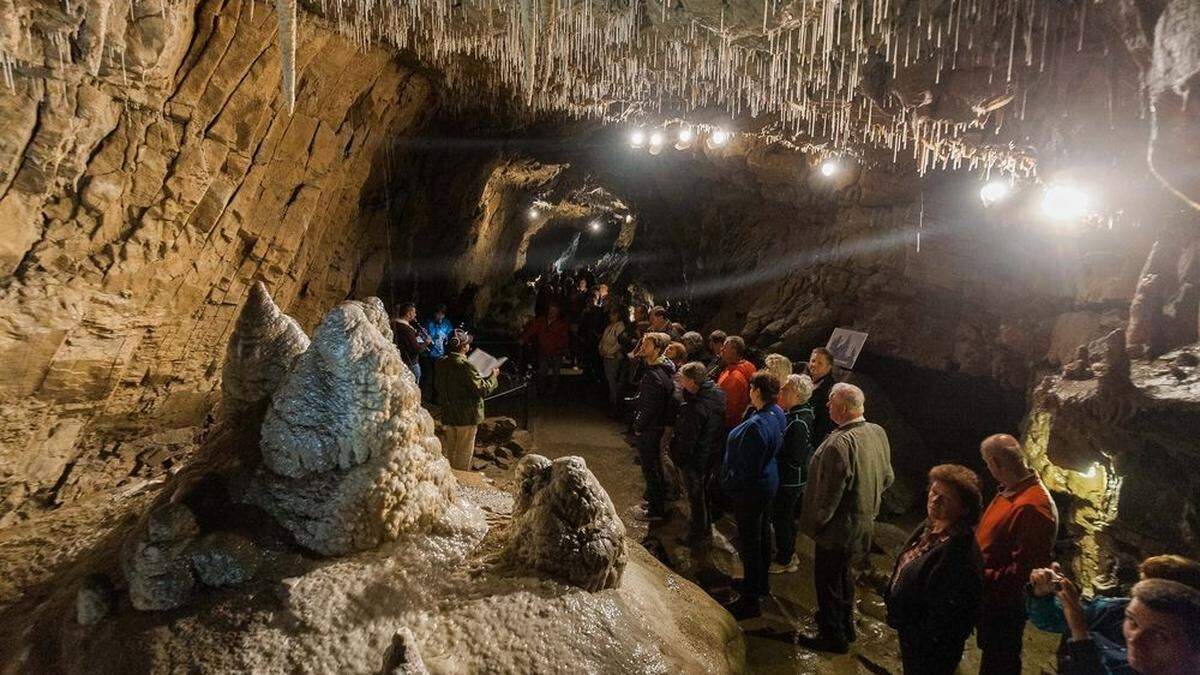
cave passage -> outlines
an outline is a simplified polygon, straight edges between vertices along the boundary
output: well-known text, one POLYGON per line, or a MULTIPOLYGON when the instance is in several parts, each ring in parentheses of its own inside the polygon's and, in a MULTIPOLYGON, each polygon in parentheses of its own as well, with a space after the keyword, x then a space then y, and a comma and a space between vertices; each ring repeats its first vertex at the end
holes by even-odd
POLYGON ((1094 656, 1094 672, 1200 673, 1200 462, 1200 105, 1200 2, 1190 0, 574 2, 199 0, 63 2, 0 0, 0 42, 0 673, 336 672, 539 673, 1069 672, 1094 656), (1125 610, 1164 637, 1141 644, 1121 620, 1125 610))

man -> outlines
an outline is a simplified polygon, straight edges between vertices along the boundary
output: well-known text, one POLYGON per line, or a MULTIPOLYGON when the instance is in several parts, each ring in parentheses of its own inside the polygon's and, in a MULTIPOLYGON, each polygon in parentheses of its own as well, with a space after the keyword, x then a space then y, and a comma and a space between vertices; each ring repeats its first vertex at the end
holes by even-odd
POLYGON ((719 330, 715 330, 710 333, 708 340, 708 349, 710 353, 709 358, 706 363, 708 367, 709 377, 715 380, 724 366, 721 358, 722 348, 727 337, 726 332, 719 330))
POLYGON ((672 341, 679 341, 682 332, 677 331, 669 319, 666 309, 661 306, 656 306, 651 309, 649 314, 650 330, 654 332, 666 333, 672 341))
POLYGON ((985 439, 981 445, 981 453, 988 470, 1000 485, 1000 490, 985 511, 976 530, 976 538, 983 556, 984 570, 984 593, 976 639, 982 652, 980 675, 1016 675, 1020 673, 1022 641, 1027 615, 1025 601, 1025 585, 1034 569, 1048 567, 1051 562, 1058 519, 1056 506, 1036 473, 1026 465, 1019 442, 1012 435, 996 434, 985 439))
POLYGON ((465 358, 472 337, 463 330, 455 330, 446 343, 447 355, 437 362, 435 368, 436 387, 441 396, 442 419, 445 438, 443 452, 455 470, 469 471, 473 457, 474 445, 478 424, 484 420, 484 406, 483 397, 495 390, 498 383, 498 369, 494 369, 485 377, 465 358))
POLYGON ((818 604, 816 619, 819 631, 816 636, 798 635, 799 644, 823 651, 845 653, 856 637, 853 619, 855 590, 850 565, 868 553, 883 493, 894 481, 887 435, 881 427, 865 420, 865 396, 859 387, 845 383, 833 384, 827 406, 830 417, 837 426, 816 451, 810 463, 808 481, 804 490, 801 530, 813 538, 815 545, 814 579, 818 604))
POLYGON ((682 398, 676 416, 670 451, 672 459, 682 474, 691 510, 688 543, 694 547, 702 547, 711 541, 711 527, 707 496, 708 485, 718 464, 721 460, 726 436, 724 423, 725 405, 724 394, 708 376, 704 364, 690 361, 681 367, 676 377, 682 391, 682 398))
MULTIPOLYGON (((422 372, 431 375, 435 375, 434 364, 446 355, 446 343, 452 335, 454 331, 452 323, 447 317, 447 307, 444 303, 438 305, 433 318, 427 320, 424 327, 425 331, 425 337, 428 341, 427 349, 421 356, 422 372)), ((432 400, 436 402, 437 396, 436 377, 430 377, 432 384, 430 393, 432 400)))
POLYGON ((538 361, 537 384, 540 392, 554 393, 558 391, 562 361, 569 347, 570 335, 569 324, 561 318, 559 304, 551 303, 548 308, 546 316, 535 318, 527 327, 522 337, 522 341, 527 344, 532 343, 536 345, 538 361), (546 386, 552 376, 552 385, 546 386))
POLYGON ((642 472, 645 482, 645 505, 635 509, 634 518, 646 521, 660 521, 665 515, 665 487, 660 458, 662 440, 667 426, 672 426, 671 416, 673 405, 675 367, 663 354, 670 341, 669 335, 650 331, 643 338, 636 353, 645 365, 639 382, 633 428, 642 472))
MULTIPOLYGON (((1143 675, 1193 675, 1200 672, 1200 591, 1180 582, 1164 579, 1145 579, 1134 586, 1125 612, 1122 630, 1127 648, 1127 662, 1133 672, 1143 675)), ((1100 649, 1086 628, 1078 629, 1073 627, 1068 649, 1071 659, 1066 675, 1108 675, 1113 672, 1103 662, 1100 649)), ((1071 603, 1069 596, 1078 596, 1078 590, 1067 581, 1059 594, 1065 601, 1064 606, 1071 603)))
POLYGON ((833 358, 831 353, 823 347, 819 347, 812 350, 808 364, 808 373, 814 384, 812 399, 814 413, 813 442, 814 447, 819 446, 829 433, 836 428, 836 424, 831 420, 828 410, 828 401, 835 379, 833 372, 833 358))
POLYGON ((396 342, 403 361, 410 368, 418 384, 421 378, 420 355, 425 346, 419 335, 417 328, 417 313, 415 304, 411 302, 400 304, 392 321, 395 326, 394 333, 396 342))
POLYGON ((721 350, 721 357, 723 368, 717 378, 717 385, 724 391, 726 399, 725 425, 727 430, 730 430, 742 421, 746 409, 750 404, 750 379, 755 375, 755 369, 752 363, 743 358, 746 349, 744 340, 738 336, 730 336, 724 340, 721 350))
POLYGON ((773 504, 772 523, 775 540, 775 559, 769 569, 770 573, 790 573, 798 570, 799 560, 795 553, 796 532, 795 523, 795 508, 804 491, 809 461, 812 455, 811 432, 814 415, 811 404, 812 380, 806 375, 790 374, 785 378, 780 394, 779 405, 785 412, 786 423, 783 446, 778 459, 780 485, 773 504))

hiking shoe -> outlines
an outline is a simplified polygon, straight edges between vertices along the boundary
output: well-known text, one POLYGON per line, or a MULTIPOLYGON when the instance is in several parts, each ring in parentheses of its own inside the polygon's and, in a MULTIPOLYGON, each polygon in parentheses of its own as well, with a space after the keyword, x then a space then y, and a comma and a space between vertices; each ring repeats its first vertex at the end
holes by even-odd
POLYGON ((774 562, 771 563, 768 571, 772 574, 793 573, 798 571, 799 565, 798 555, 793 554, 790 560, 787 564, 781 564, 774 562))

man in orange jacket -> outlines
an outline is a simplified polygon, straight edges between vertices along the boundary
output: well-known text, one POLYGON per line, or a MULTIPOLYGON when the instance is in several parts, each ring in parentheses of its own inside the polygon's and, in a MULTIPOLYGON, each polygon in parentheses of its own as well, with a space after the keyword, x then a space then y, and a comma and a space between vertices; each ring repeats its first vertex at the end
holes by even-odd
POLYGON ((742 420, 745 412, 750 403, 750 380, 756 372, 753 364, 743 358, 746 349, 744 340, 738 336, 728 336, 721 349, 721 357, 724 367, 717 378, 717 384, 725 393, 726 400, 725 417, 725 425, 727 431, 738 425, 742 420))
POLYGON ((1058 513, 1051 496, 1035 472, 1026 465, 1019 442, 1012 435, 996 434, 985 439, 981 445, 981 454, 990 472, 1000 485, 1000 490, 985 511, 976 530, 976 539, 982 553, 984 569, 984 593, 976 639, 982 653, 980 675, 1019 675, 1021 671, 1021 653, 1024 628, 1027 619, 1024 588, 1032 570, 1050 565, 1058 522, 1058 513))

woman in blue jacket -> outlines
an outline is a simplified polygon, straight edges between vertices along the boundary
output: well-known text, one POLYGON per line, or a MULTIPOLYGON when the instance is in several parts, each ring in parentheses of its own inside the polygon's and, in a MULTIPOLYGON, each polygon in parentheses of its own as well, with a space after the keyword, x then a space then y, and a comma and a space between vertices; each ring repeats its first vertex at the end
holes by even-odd
POLYGON ((770 521, 771 505, 779 485, 777 456, 782 446, 786 420, 784 413, 777 403, 781 385, 775 376, 767 372, 758 372, 750 380, 751 407, 742 422, 731 430, 728 436, 720 476, 721 486, 733 508, 739 535, 738 552, 743 564, 744 577, 738 589, 740 597, 731 610, 738 619, 760 614, 759 599, 770 594, 768 574, 771 553, 770 538, 770 521))

